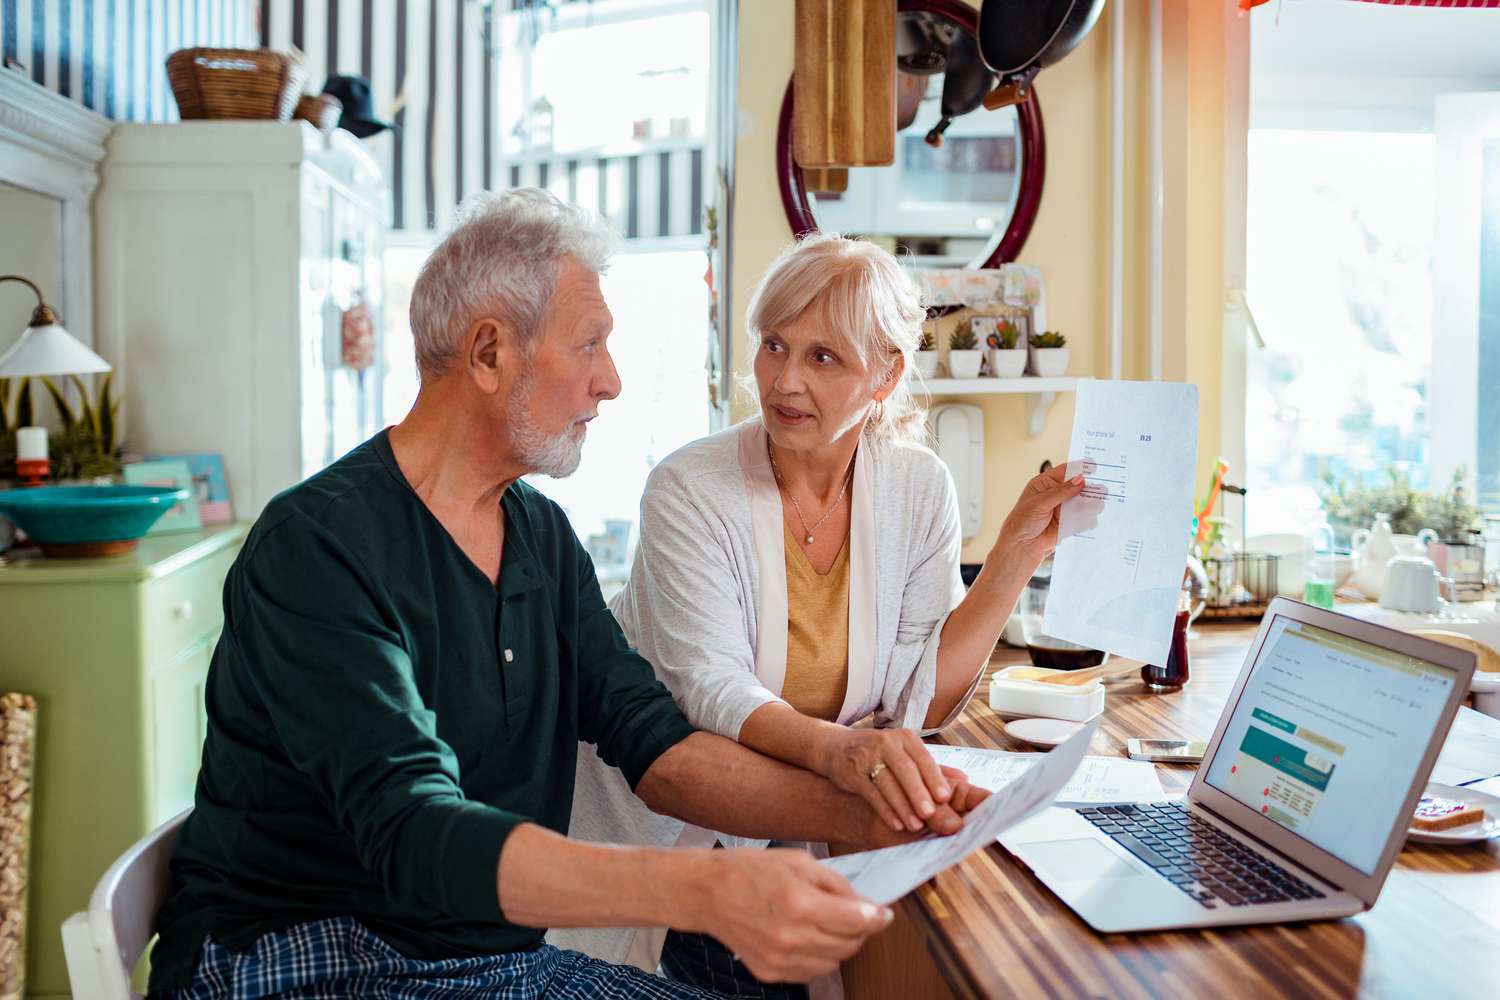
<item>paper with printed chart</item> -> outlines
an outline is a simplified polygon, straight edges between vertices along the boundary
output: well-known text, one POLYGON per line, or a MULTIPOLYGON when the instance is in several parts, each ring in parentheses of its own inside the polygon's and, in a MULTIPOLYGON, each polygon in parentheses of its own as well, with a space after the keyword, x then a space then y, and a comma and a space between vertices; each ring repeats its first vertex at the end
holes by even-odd
POLYGON ((1082 762, 1099 721, 1095 718, 1058 747, 1038 758, 1023 775, 988 797, 966 816, 962 830, 950 836, 932 836, 903 845, 826 859, 822 863, 845 876, 858 894, 883 905, 896 901, 929 879, 996 839, 1001 833, 1049 806, 1082 762))
POLYGON ((1060 540, 1055 554, 1042 629, 1048 636, 1162 666, 1167 660, 1190 540, 1198 418, 1198 387, 1182 383, 1103 381, 1081 381, 1078 386, 1069 457, 1069 474, 1084 471, 1090 484, 1083 494, 1063 506, 1060 516, 1060 540))
MULTIPOLYGON (((1167 798, 1153 763, 1109 756, 1086 756, 1065 787, 1057 793, 1055 803, 1073 805, 1094 805, 1161 801, 1167 798)), ((993 792, 1005 787, 1023 775, 1042 754, 1021 753, 973 747, 956 747, 934 744, 926 747, 937 764, 962 770, 971 783, 993 792)))

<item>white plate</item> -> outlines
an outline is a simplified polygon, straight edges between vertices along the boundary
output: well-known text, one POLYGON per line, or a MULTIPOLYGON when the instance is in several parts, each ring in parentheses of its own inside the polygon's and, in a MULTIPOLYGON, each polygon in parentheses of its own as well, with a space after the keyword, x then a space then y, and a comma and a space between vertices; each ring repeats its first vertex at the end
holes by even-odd
POLYGON ((1423 794, 1461 801, 1483 808, 1487 814, 1482 822, 1436 831, 1408 828, 1408 840, 1426 843, 1445 844, 1463 844, 1480 842, 1500 837, 1500 797, 1469 787, 1452 786, 1429 781, 1423 794))
POLYGON ((1085 725, 1085 723, 1045 718, 1023 718, 1004 722, 1005 732, 1017 739, 1037 747, 1050 748, 1061 744, 1085 725))
MULTIPOLYGON (((1423 629, 1442 629, 1465 634, 1500 652, 1500 611, 1494 601, 1463 603, 1449 603, 1441 612, 1428 614, 1387 609, 1373 603, 1341 603, 1337 610, 1348 615, 1404 631, 1423 629)), ((1500 694, 1500 672, 1475 671, 1469 689, 1476 694, 1500 694)))

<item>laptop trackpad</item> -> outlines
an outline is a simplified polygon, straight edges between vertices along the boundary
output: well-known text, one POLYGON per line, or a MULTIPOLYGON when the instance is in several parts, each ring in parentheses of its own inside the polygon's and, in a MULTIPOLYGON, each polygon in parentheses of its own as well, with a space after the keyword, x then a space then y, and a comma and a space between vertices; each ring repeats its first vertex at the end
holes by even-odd
POLYGON ((1020 845, 1027 861, 1049 873, 1054 879, 1070 881, 1091 881, 1145 876, 1145 872, 1122 859, 1094 838, 1083 838, 1059 841, 1033 842, 1020 845))

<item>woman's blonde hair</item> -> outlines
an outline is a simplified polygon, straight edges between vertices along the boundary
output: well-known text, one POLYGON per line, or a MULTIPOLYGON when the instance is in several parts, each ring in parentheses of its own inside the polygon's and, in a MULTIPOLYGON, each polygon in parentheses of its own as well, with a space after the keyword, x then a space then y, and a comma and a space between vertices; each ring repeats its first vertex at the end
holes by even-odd
POLYGON ((862 363, 878 370, 897 353, 904 361, 901 378, 866 424, 866 433, 879 440, 922 441, 925 437, 925 413, 910 390, 913 374, 912 353, 918 345, 925 314, 915 282, 891 253, 865 240, 832 233, 813 233, 786 248, 763 276, 749 303, 747 322, 753 356, 759 349, 763 331, 789 325, 810 313, 821 327, 845 336, 862 363))

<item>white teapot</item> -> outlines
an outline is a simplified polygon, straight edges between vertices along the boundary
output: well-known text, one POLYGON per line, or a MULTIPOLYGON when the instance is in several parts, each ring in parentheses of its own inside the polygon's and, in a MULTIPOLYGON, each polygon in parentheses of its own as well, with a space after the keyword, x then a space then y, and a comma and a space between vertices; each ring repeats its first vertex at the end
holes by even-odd
POLYGON ((1396 534, 1391 531, 1389 515, 1377 512, 1371 529, 1357 529, 1351 538, 1356 567, 1354 577, 1355 586, 1368 599, 1378 601, 1381 595, 1387 563, 1396 556, 1423 557, 1427 555, 1427 542, 1439 540, 1437 533, 1428 528, 1415 535, 1396 534))

